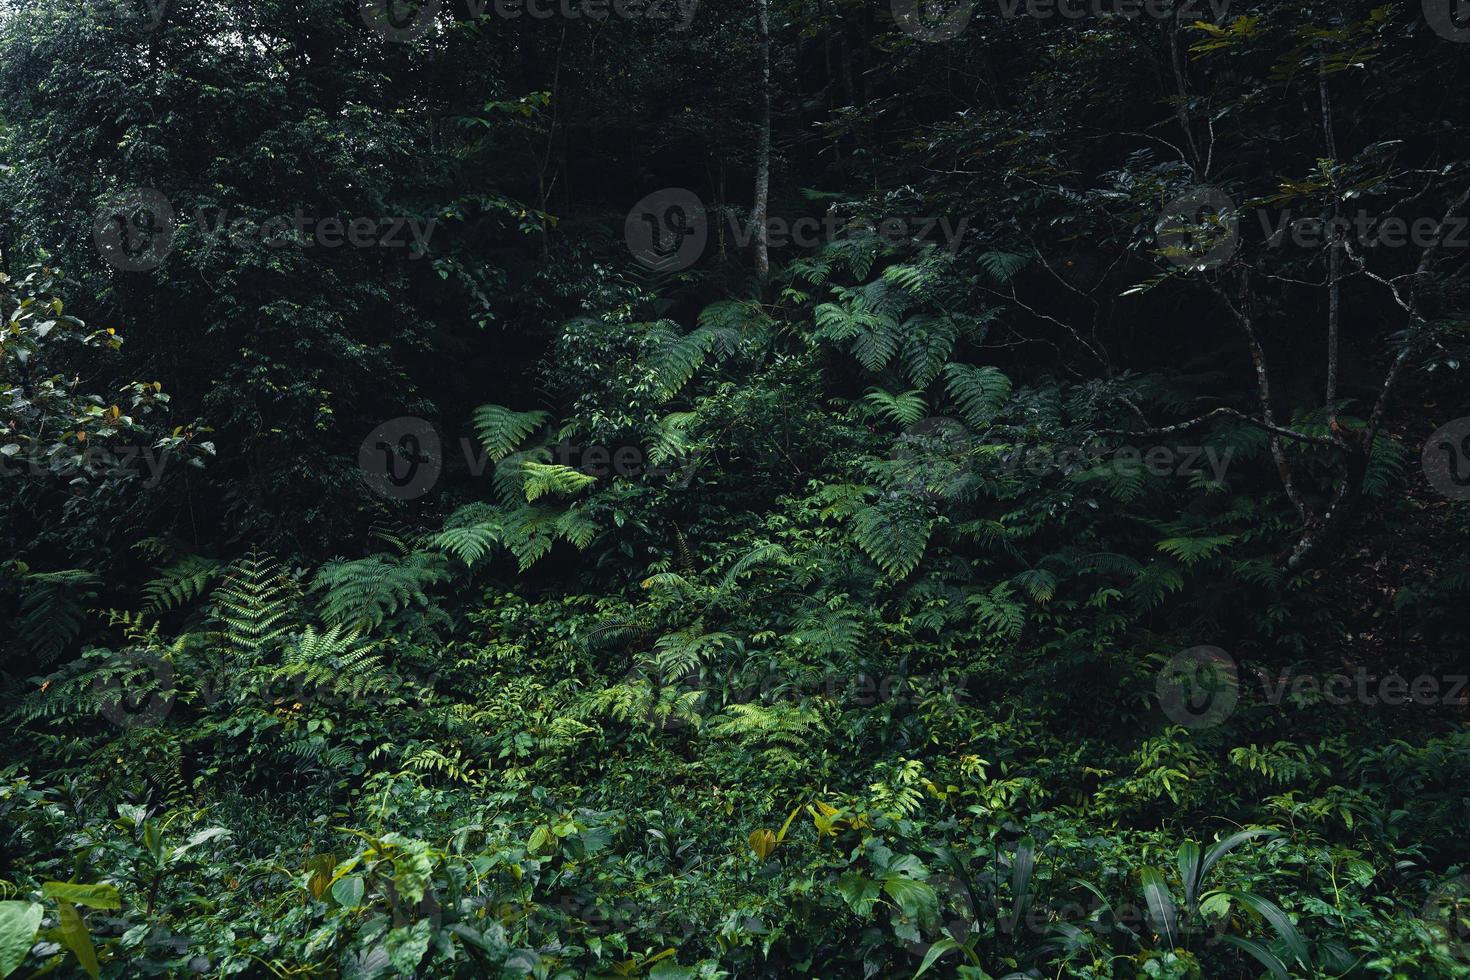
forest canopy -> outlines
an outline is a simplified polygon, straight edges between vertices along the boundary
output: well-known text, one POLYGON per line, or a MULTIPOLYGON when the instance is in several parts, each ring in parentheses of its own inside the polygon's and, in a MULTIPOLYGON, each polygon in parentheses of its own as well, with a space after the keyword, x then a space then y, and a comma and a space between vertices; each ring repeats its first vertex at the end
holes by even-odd
POLYGON ((1470 387, 1470 6, 1454 0, 452 0, 0 0, 0 651, 0 977, 1263 977, 1470 977, 1470 387))

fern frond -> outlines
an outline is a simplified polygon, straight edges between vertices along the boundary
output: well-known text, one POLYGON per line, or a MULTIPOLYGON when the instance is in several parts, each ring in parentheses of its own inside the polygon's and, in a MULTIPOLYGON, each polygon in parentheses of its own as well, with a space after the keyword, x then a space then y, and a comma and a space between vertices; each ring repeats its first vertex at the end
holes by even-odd
POLYGON ((928 414, 928 409, 921 390, 912 390, 895 395, 879 388, 869 388, 863 399, 868 411, 901 426, 913 425, 928 414))
POLYGON ((499 462, 516 450, 526 438, 549 420, 548 413, 541 411, 516 412, 498 405, 484 405, 474 411, 472 419, 478 438, 493 462, 499 462))
POLYGON ((528 503, 550 494, 567 496, 576 494, 597 482, 596 477, 565 465, 540 463, 527 461, 521 465, 523 494, 528 503))
POLYGON ((180 560, 162 571, 159 576, 147 583, 143 589, 144 606, 142 612, 154 614, 180 607, 200 597, 212 581, 225 570, 224 564, 216 560, 192 554, 180 560))
POLYGON ((967 424, 978 431, 988 427, 1010 396, 1012 389, 1011 381, 1004 373, 991 366, 974 366, 951 362, 944 370, 948 385, 947 390, 967 424))
POLYGON ((884 503, 859 509, 852 517, 850 526, 853 537, 860 548, 889 576, 896 579, 903 579, 916 567, 923 556, 932 527, 928 520, 907 508, 890 503, 884 503))

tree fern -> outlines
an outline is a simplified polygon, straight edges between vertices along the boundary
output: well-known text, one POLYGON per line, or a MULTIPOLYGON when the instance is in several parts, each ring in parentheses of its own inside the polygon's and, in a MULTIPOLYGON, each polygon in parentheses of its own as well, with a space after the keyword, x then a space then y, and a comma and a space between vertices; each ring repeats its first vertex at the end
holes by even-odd
POLYGON ((680 334, 672 323, 666 321, 656 324, 649 334, 650 351, 643 362, 654 378, 656 396, 661 403, 672 399, 688 382, 704 362, 716 339, 716 331, 709 327, 700 327, 687 334, 680 334))
POLYGON ((896 395, 875 387, 865 394, 863 401, 868 411, 900 426, 913 425, 929 413, 921 390, 916 390, 904 392, 896 395))
POLYGON ((203 595, 211 582, 225 571, 226 566, 220 561, 196 555, 190 555, 183 558, 161 571, 159 575, 144 586, 143 591, 144 604, 142 612, 153 614, 181 607, 203 595))
POLYGON ((565 465, 528 462, 521 464, 523 478, 522 489, 527 502, 533 502, 545 495, 574 495, 597 482, 597 478, 565 465))
POLYGON ((212 613, 220 628, 218 636, 226 650, 242 663, 256 663, 280 646, 291 629, 295 585, 272 558, 254 551, 232 564, 222 583, 211 595, 212 613))
POLYGON ((982 269, 999 284, 1005 284, 1015 277, 1032 260, 1030 255, 1000 251, 991 251, 979 255, 978 261, 982 269))
POLYGON ((39 665, 53 662, 70 643, 80 635, 84 621, 86 603, 96 596, 102 580, 93 573, 78 568, 51 572, 24 573, 19 577, 20 597, 18 614, 13 627, 17 641, 27 657, 39 665))
POLYGON ((851 521, 851 532, 856 543, 887 574, 896 579, 904 578, 917 566, 924 553, 931 529, 928 519, 905 507, 890 502, 863 508, 854 514, 851 521))
POLYGON ((322 617, 329 625, 343 625, 366 633, 376 629, 389 617, 411 607, 428 610, 434 605, 426 590, 448 577, 442 557, 429 553, 417 552, 400 559, 377 556, 348 561, 333 561, 322 567, 313 579, 311 590, 320 596, 322 617))
POLYGON ((956 317, 921 314, 906 321, 902 326, 903 338, 902 356, 904 373, 920 389, 926 388, 939 374, 951 356, 960 333, 960 323, 956 317))
POLYGON ((976 593, 967 600, 968 605, 974 610, 977 622, 987 632, 997 638, 1010 641, 1018 640, 1026 623, 1025 607, 1014 599, 1010 584, 1003 582, 993 587, 988 593, 976 593))
POLYGON ((540 411, 516 412, 498 405, 485 405, 475 410, 472 417, 477 436, 493 462, 499 462, 518 448, 525 439, 548 421, 548 413, 540 411))
POLYGON ((968 425, 977 430, 987 428, 1010 396, 1012 389, 1011 380, 996 368, 989 366, 979 367, 955 363, 945 366, 948 393, 968 425))

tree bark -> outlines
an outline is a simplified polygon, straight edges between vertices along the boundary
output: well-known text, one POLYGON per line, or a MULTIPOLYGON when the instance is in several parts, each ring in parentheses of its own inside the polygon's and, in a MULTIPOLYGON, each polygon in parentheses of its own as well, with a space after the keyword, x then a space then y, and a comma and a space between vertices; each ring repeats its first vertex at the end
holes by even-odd
POLYGON ((769 257, 768 220, 771 155, 771 56, 769 18, 769 0, 758 0, 757 13, 762 61, 761 115, 757 159, 755 193, 752 214, 758 276, 763 285, 769 277, 769 257))

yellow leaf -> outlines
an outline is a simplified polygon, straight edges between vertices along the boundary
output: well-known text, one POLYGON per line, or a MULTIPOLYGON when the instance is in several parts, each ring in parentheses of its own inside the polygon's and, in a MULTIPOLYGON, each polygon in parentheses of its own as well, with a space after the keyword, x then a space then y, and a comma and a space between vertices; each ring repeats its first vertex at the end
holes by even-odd
POLYGON ((770 829, 759 829, 750 833, 748 839, 751 847, 760 859, 765 860, 776 847, 777 843, 775 834, 770 829))

